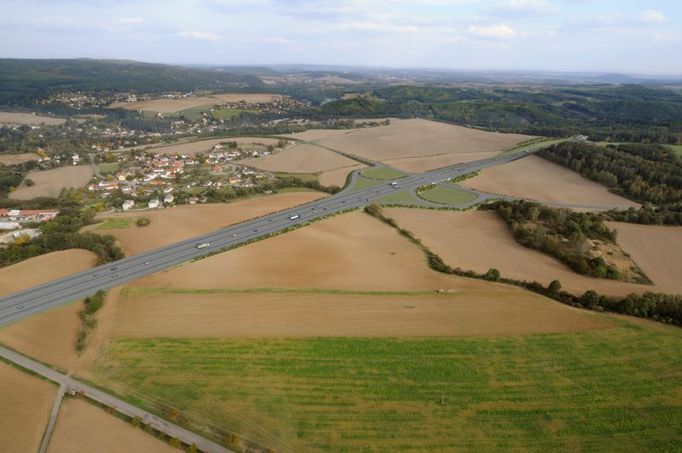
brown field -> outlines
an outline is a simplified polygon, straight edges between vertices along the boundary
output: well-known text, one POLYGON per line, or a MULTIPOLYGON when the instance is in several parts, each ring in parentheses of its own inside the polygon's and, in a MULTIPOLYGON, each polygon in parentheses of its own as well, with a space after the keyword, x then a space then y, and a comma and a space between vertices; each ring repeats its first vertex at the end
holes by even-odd
POLYGON ((20 153, 18 154, 0 154, 0 167, 3 165, 16 165, 25 162, 39 159, 39 156, 33 153, 20 153))
POLYGON ((339 187, 344 187, 348 174, 355 170, 360 169, 366 167, 361 164, 356 164, 351 166, 350 166, 322 172, 319 176, 319 182, 324 186, 328 186, 335 185, 339 187))
POLYGON ((400 120, 393 119, 387 126, 346 130, 324 131, 311 130, 291 137, 307 140, 314 140, 331 148, 352 153, 370 159, 389 163, 395 167, 407 171, 423 171, 455 163, 480 159, 483 153, 497 153, 532 137, 516 134, 502 134, 420 119, 400 120))
POLYGON ((38 451, 47 422, 52 404, 57 392, 57 387, 12 367, 4 363, 0 363, 0 408, 0 445, 3 452, 33 452, 38 451))
POLYGON ((334 137, 346 135, 354 132, 357 129, 310 129, 303 132, 295 133, 284 135, 286 137, 290 137, 298 140, 315 142, 334 137))
POLYGON ((386 213, 397 221, 400 226, 412 232, 430 249, 441 256, 446 263, 452 266, 483 273, 492 268, 497 268, 503 276, 520 280, 537 281, 546 285, 555 279, 560 281, 564 290, 577 294, 581 294, 591 289, 603 294, 615 296, 624 296, 630 293, 650 291, 656 288, 650 285, 642 285, 588 277, 576 273, 562 263, 546 254, 523 246, 517 243, 506 225, 495 213, 484 211, 469 211, 465 212, 422 210, 399 208, 389 208, 386 213))
MULTIPOLYGON (((325 194, 318 192, 289 192, 265 197, 258 197, 226 204, 185 205, 163 210, 145 212, 144 216, 151 220, 151 224, 143 228, 113 229, 114 230, 98 229, 92 231, 101 234, 112 234, 118 241, 127 255, 138 253, 216 230, 221 227, 322 198, 325 194)), ((101 218, 139 217, 140 213, 128 212, 105 216, 101 218)))
MULTIPOLYGON (((83 307, 79 302, 52 309, 0 329, 0 343, 49 364, 64 370, 70 370, 78 358, 74 348, 77 330, 80 323, 76 313, 83 307)), ((0 296, 4 295, 93 267, 96 263, 96 256, 90 251, 72 249, 39 256, 5 268, 0 269, 0 296)))
POLYGON ((166 452, 171 453, 180 451, 137 428, 80 399, 65 399, 62 404, 58 418, 47 451, 49 453, 83 453, 100 452, 113 453, 144 452, 166 452))
POLYGON ((37 197, 58 197, 63 189, 70 188, 76 188, 85 186, 91 178, 93 174, 91 165, 79 165, 77 166, 67 166, 44 171, 31 172, 26 176, 35 182, 34 186, 28 187, 22 184, 16 191, 10 193, 9 197, 13 199, 18 199, 25 200, 37 197))
POLYGON ((571 170, 536 156, 529 156, 516 161, 484 170, 480 175, 462 182, 462 186, 487 192, 531 199, 543 202, 590 207, 600 207, 605 208, 638 206, 638 204, 629 200, 609 192, 605 186, 589 180, 571 170))
POLYGON ((65 123, 67 119, 35 115, 27 113, 4 112, 0 112, 0 124, 29 125, 38 125, 42 124, 49 125, 57 125, 65 123))
POLYGON ((319 174, 325 172, 330 172, 324 179, 328 182, 332 180, 342 187, 347 174, 356 168, 360 168, 360 164, 355 161, 315 145, 298 144, 278 153, 266 157, 242 160, 237 163, 254 167, 262 170, 291 173, 310 173, 319 174))
POLYGON ((110 336, 115 337, 279 337, 356 336, 365 337, 396 336, 515 335, 535 333, 562 332, 599 328, 610 325, 585 312, 580 311, 525 291, 490 286, 487 290, 467 290, 451 294, 373 295, 301 293, 275 293, 173 294, 157 293, 130 295, 117 300, 110 336))
POLYGON ((251 137, 227 137, 227 138, 193 141, 185 143, 157 146, 152 147, 151 150, 158 154, 184 154, 193 155, 197 153, 206 153, 215 145, 224 142, 232 141, 242 145, 257 144, 274 146, 278 144, 278 139, 271 138, 251 137))
POLYGON ((124 102, 111 103, 110 108, 121 108, 129 110, 138 110, 162 113, 172 113, 191 108, 206 106, 208 107, 224 103, 231 103, 243 101, 249 103, 266 103, 280 98, 282 96, 269 94, 251 94, 228 93, 215 95, 192 97, 180 99, 157 99, 130 103, 124 102))
POLYGON ((453 290, 476 289, 488 289, 492 286, 487 282, 450 276, 435 272, 428 268, 423 253, 408 240, 381 222, 361 212, 353 212, 322 220, 304 228, 254 243, 174 269, 149 276, 135 282, 134 286, 172 287, 177 288, 328 288, 354 290, 424 290, 447 289, 453 290))
POLYGON ((633 259, 654 283, 657 291, 674 294, 682 294, 682 227, 655 226, 649 225, 640 225, 616 222, 607 222, 608 227, 617 230, 617 239, 623 250, 629 253, 633 259))

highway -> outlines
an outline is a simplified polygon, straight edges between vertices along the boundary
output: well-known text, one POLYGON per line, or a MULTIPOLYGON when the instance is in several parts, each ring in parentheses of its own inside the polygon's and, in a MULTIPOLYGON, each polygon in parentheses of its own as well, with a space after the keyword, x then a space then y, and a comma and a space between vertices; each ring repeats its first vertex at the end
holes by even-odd
POLYGON ((283 230, 343 211, 364 207, 375 200, 400 190, 410 190, 420 186, 443 181, 489 167, 506 163, 526 156, 538 150, 502 155, 477 161, 447 167, 420 174, 413 174, 397 180, 397 187, 391 186, 390 181, 368 188, 356 190, 351 186, 332 196, 229 226, 210 233, 126 258, 8 295, 0 299, 0 325, 9 324, 52 308, 93 294, 99 290, 105 290, 178 265, 279 232, 283 230), (202 248, 196 248, 200 244, 210 244, 202 248))

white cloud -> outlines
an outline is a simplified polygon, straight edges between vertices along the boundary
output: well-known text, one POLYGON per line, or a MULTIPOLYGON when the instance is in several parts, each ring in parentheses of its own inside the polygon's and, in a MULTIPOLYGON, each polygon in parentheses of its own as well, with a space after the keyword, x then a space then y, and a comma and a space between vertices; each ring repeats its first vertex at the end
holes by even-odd
POLYGON ((502 39, 506 40, 515 38, 517 34, 512 28, 508 26, 503 24, 498 25, 484 26, 478 26, 474 25, 470 26, 468 30, 470 34, 480 37, 487 38, 498 39, 502 39))
POLYGON ((203 40, 207 40, 214 41, 220 39, 220 35, 215 34, 206 32, 192 31, 183 32, 179 33, 180 36, 185 38, 192 39, 203 40))
POLYGON ((144 23, 143 22, 145 21, 140 17, 123 17, 118 20, 119 23, 127 25, 144 23))
POLYGON ((497 2, 490 6, 487 11, 490 15, 526 15, 549 14, 555 13, 559 11, 559 8, 555 5, 545 0, 504 0, 506 1, 497 2))
POLYGON ((666 22, 666 18, 664 14, 659 11, 651 9, 641 11, 638 18, 640 22, 650 24, 657 24, 666 22))

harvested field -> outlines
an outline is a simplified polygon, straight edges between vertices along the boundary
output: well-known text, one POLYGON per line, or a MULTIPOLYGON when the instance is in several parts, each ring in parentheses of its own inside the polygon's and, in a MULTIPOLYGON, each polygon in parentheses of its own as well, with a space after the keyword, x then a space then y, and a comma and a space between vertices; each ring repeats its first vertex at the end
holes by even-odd
POLYGON ((4 165, 15 165, 23 163, 28 161, 35 160, 39 159, 39 156, 33 153, 20 153, 18 154, 0 154, 0 167, 4 165))
POLYGON ((57 125, 65 123, 67 119, 44 116, 41 116, 28 113, 4 112, 0 112, 0 124, 23 125, 38 125, 42 124, 47 125, 57 125))
POLYGON ((114 103, 109 106, 111 108, 122 108, 128 110, 137 110, 161 113, 165 114, 178 112, 187 109, 199 107, 209 107, 224 103, 235 103, 243 101, 247 103, 267 103, 278 99, 282 96, 270 94, 252 94, 229 93, 215 95, 191 97, 179 99, 158 99, 134 102, 133 103, 121 102, 114 103))
POLYGON ((37 197, 58 197, 63 189, 84 187, 90 180, 93 175, 92 167, 89 165, 80 165, 76 166, 67 166, 49 170, 32 172, 28 173, 27 177, 34 181, 35 185, 29 187, 22 184, 16 191, 10 193, 9 197, 13 199, 18 199, 25 200, 37 197))
MULTIPOLYGON (((139 253, 216 230, 224 226, 250 219, 272 212, 288 208, 324 197, 325 193, 309 192, 290 192, 268 196, 251 198, 246 200, 222 204, 184 205, 169 209, 145 212, 144 216, 150 219, 150 225, 143 228, 115 229, 104 229, 97 227, 87 227, 94 232, 103 235, 112 234, 118 241, 127 255, 139 253)), ((140 213, 130 212, 103 216, 101 219, 114 219, 134 217, 139 217, 140 213)))
MULTIPOLYGON (((210 415, 210 422, 279 451, 377 451, 433 451, 601 451, 622 448, 634 451, 672 451, 680 445, 682 429, 681 330, 673 326, 633 324, 619 319, 616 327, 577 333, 513 336, 438 338, 171 338, 117 339, 108 344, 95 366, 97 382, 149 405, 149 401, 161 401, 191 418, 210 415)), ((593 315, 614 320, 606 314, 593 315)))
POLYGON ((37 452, 46 426, 52 404, 57 392, 57 387, 47 382, 23 372, 3 362, 0 362, 0 406, 2 410, 0 414, 0 444, 5 452, 37 452))
POLYGON ((589 180, 569 169, 553 163, 537 156, 529 156, 522 159, 483 170, 480 175, 462 182, 462 186, 487 192, 529 199, 562 205, 573 205, 579 207, 596 207, 607 209, 618 207, 628 208, 639 204, 609 192, 605 186, 589 180))
POLYGON ((515 134, 505 134, 490 132, 421 119, 392 120, 388 126, 383 126, 346 130, 324 131, 311 130, 291 136, 306 140, 314 140, 328 147, 351 153, 373 160, 385 162, 399 169, 407 171, 424 171, 456 163, 480 159, 486 153, 485 157, 512 147, 518 143, 527 140, 530 136, 515 134))
POLYGON ((617 230, 617 239, 623 250, 631 255, 632 259, 636 262, 647 276, 653 281, 656 291, 674 294, 682 294, 682 227, 643 225, 615 222, 607 222, 608 227, 617 230))
MULTIPOLYGON (((82 307, 81 303, 77 302, 36 315, 0 329, 0 343, 39 360, 64 370, 70 370, 78 358, 74 348, 77 330, 80 323, 77 313, 82 307)), ((93 267, 98 259, 93 253, 85 250, 72 249, 52 253, 29 259, 14 265, 0 269, 0 296, 17 291, 93 267)))
POLYGON ((148 452, 152 453, 159 452, 177 453, 178 450, 136 427, 81 399, 65 399, 62 404, 58 418, 47 451, 49 453, 81 453, 102 452, 111 453, 148 452))
POLYGON ((158 154, 184 154, 193 155, 197 153, 207 153, 214 145, 225 142, 236 142, 241 145, 259 144, 265 146, 270 145, 277 146, 279 139, 255 137, 228 137, 226 138, 192 141, 184 143, 174 144, 170 145, 156 146, 150 150, 158 154))
POLYGON ((396 293, 388 292, 366 293, 359 292, 281 291, 241 291, 182 290, 168 291, 143 288, 128 288, 117 300, 111 337, 307 337, 456 336, 515 335, 533 333, 566 332, 606 327, 611 325, 587 312, 575 309, 549 300, 536 294, 491 286, 488 290, 461 291, 451 294, 437 294, 433 292, 396 293))
POLYGON ((412 232, 429 248, 451 266, 483 273, 492 268, 498 269, 503 277, 540 282, 546 285, 555 279, 560 281, 564 290, 577 294, 581 294, 591 289, 603 294, 615 296, 625 296, 633 292, 640 293, 656 289, 650 285, 642 285, 589 277, 578 274, 559 261, 539 251, 524 247, 516 242, 505 223, 495 213, 487 211, 473 211, 461 212, 424 210, 404 208, 387 208, 386 213, 397 221, 399 226, 412 232))
POLYGON ((339 187, 344 187, 348 176, 352 171, 359 169, 364 168, 364 165, 360 164, 357 164, 350 166, 322 172, 319 176, 319 182, 324 186, 328 186, 335 185, 339 187))
MULTIPOLYGON (((375 218, 361 212, 352 212, 323 220, 306 227, 222 253, 175 269, 148 276, 135 282, 135 286, 179 288, 326 288, 356 290, 390 290, 394 291, 450 289, 454 290, 475 289, 491 289, 491 283, 441 274, 428 268, 423 253, 407 239, 375 218)), ((505 287, 493 284, 502 291, 505 287)))
POLYGON ((237 162, 239 164, 250 166, 263 170, 270 171, 292 173, 320 173, 326 171, 346 169, 350 172, 359 165, 357 162, 328 150, 313 145, 303 144, 297 144, 275 154, 260 158, 242 160, 237 162))

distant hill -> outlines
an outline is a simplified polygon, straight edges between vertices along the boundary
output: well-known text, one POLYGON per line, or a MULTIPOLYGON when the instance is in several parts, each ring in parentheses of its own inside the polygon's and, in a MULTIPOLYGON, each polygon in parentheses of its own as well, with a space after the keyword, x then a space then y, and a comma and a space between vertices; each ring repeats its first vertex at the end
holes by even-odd
POLYGON ((30 106, 38 100, 61 91, 79 91, 83 92, 104 91, 131 91, 152 93, 170 91, 215 90, 243 92, 265 91, 267 86, 256 76, 242 71, 233 73, 222 70, 197 68, 119 60, 63 59, 41 60, 13 59, 0 59, 0 105, 30 106))

